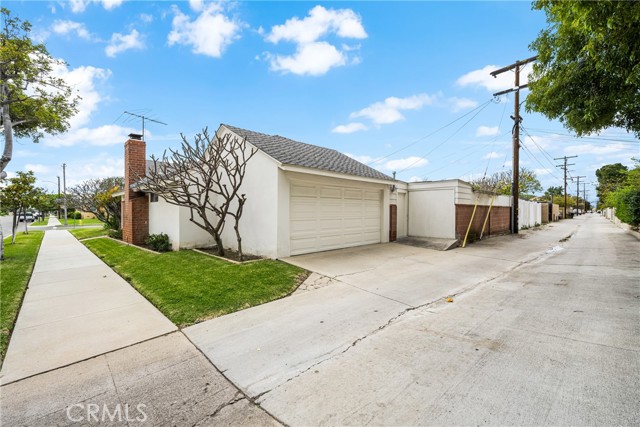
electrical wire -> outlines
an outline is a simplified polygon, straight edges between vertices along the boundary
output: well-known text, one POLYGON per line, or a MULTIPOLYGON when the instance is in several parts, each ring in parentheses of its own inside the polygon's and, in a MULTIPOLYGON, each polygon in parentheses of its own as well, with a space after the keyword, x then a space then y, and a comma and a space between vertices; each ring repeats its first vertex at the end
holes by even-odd
POLYGON ((397 172, 401 173, 409 169, 420 161, 424 159, 436 150, 447 142, 476 117, 494 100, 490 100, 482 105, 482 107, 470 118, 465 122, 453 133, 448 137, 440 143, 434 147, 428 152, 424 155, 417 158, 415 161, 408 165, 403 169, 397 172))
POLYGON ((479 109, 483 109, 493 101, 493 99, 489 99, 489 100, 464 114, 430 133, 417 139, 403 147, 392 152, 382 157, 376 158, 364 164, 368 165, 377 163, 394 155, 434 135, 445 129, 479 109))

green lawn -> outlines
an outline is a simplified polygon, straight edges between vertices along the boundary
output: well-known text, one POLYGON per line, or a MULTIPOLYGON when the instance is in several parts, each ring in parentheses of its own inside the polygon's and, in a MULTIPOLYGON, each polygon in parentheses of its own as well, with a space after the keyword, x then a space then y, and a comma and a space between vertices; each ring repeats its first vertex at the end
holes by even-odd
POLYGON ((286 296, 296 288, 300 279, 306 277, 306 272, 299 268, 276 260, 266 260, 242 264, 234 264, 192 251, 186 250, 161 254, 155 254, 108 239, 93 239, 83 243, 128 281, 174 323, 181 327, 271 301, 286 296))
POLYGON ((29 226, 46 226, 48 222, 48 219, 47 219, 43 221, 35 221, 31 223, 29 223, 29 226))
POLYGON ((0 361, 4 359, 10 336, 31 274, 44 233, 40 231, 31 231, 26 235, 19 231, 16 237, 16 243, 12 245, 9 238, 5 240, 5 259, 0 262, 0 275, 2 283, 0 289, 0 361))
MULTIPOLYGON (((90 219, 77 219, 79 220, 68 218, 67 221, 67 225, 70 226, 94 225, 103 225, 104 223, 99 220, 94 218, 90 219)), ((60 219, 61 224, 64 224, 64 218, 60 219)))
POLYGON ((93 227, 91 228, 83 228, 69 229, 68 231, 75 236, 79 240, 88 238, 104 236, 108 235, 108 230, 102 227, 98 228, 99 227, 93 227))

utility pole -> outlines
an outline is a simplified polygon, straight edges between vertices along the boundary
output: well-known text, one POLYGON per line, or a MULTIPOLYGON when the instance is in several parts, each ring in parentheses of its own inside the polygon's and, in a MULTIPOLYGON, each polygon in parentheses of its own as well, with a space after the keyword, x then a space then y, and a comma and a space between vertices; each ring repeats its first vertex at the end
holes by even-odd
POLYGON ((587 210, 587 200, 588 200, 587 196, 586 185, 588 183, 583 183, 583 194, 584 208, 583 212, 586 212, 587 210))
POLYGON ((577 179, 577 187, 576 206, 576 215, 579 215, 580 205, 579 200, 580 188, 580 178, 586 178, 586 176, 578 176, 574 177, 577 179))
POLYGON ((61 212, 60 205, 61 207, 60 200, 61 193, 60 190, 60 176, 57 176, 57 181, 58 187, 57 185, 58 191, 58 196, 57 200, 58 202, 57 217, 59 220, 61 216, 61 212))
POLYGON ((64 226, 68 225, 67 218, 67 203, 66 182, 66 165, 64 162, 62 166, 63 170, 63 182, 64 202, 64 207, 63 205, 64 211, 64 226))
POLYGON ((564 173, 564 202, 563 215, 563 219, 567 219, 567 166, 573 165, 575 164, 567 164, 567 159, 570 158, 574 158, 578 156, 576 155, 574 156, 566 156, 559 158, 554 158, 554 160, 564 160, 564 161, 563 165, 556 165, 556 167, 559 167, 563 169, 564 173))
POLYGON ((534 56, 522 61, 518 61, 508 66, 501 68, 490 73, 494 78, 498 75, 510 70, 515 70, 515 83, 513 88, 500 92, 494 93, 494 96, 498 96, 512 92, 515 92, 514 105, 514 116, 511 117, 514 121, 513 133, 513 172, 512 195, 513 205, 511 223, 511 231, 514 235, 518 233, 518 213, 519 191, 519 165, 520 133, 520 123, 522 120, 519 113, 520 105, 520 90, 526 88, 529 84, 520 85, 520 72, 523 66, 536 60, 538 56, 534 56))

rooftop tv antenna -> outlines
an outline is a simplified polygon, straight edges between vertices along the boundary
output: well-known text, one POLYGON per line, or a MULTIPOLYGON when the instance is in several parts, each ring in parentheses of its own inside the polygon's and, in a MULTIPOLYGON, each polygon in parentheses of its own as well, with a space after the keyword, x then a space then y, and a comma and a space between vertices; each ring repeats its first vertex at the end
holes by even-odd
POLYGON ((129 112, 128 111, 124 111, 124 113, 133 116, 140 118, 142 121, 142 140, 144 140, 145 130, 145 120, 164 125, 168 124, 154 119, 152 119, 143 115, 138 114, 129 112))

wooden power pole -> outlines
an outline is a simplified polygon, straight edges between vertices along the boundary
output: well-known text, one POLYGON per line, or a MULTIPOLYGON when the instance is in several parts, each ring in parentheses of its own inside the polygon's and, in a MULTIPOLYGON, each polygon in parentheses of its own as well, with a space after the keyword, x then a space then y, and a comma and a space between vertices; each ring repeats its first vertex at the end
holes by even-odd
POLYGON ((514 121, 513 134, 513 172, 512 195, 513 205, 511 221, 511 233, 518 234, 518 213, 519 191, 519 165, 520 133, 520 123, 522 120, 519 113, 520 107, 520 90, 526 88, 528 84, 520 85, 520 72, 523 66, 536 60, 537 55, 522 61, 518 61, 508 66, 501 68, 490 73, 494 78, 498 75, 510 70, 515 70, 515 83, 514 88, 495 93, 494 96, 498 96, 512 92, 515 92, 514 105, 514 116, 511 117, 514 121))
POLYGON ((577 180, 577 193, 576 200, 576 215, 579 215, 579 211, 580 205, 579 201, 580 187, 580 178, 586 178, 586 176, 577 176, 575 177, 577 180))
POLYGON ((567 161, 568 158, 574 158, 578 156, 576 155, 574 156, 566 156, 559 158, 554 158, 554 160, 563 160, 563 164, 562 165, 558 165, 555 167, 559 167, 563 169, 564 173, 564 202, 563 215, 563 219, 567 219, 567 166, 573 165, 575 164, 568 164, 567 161))

